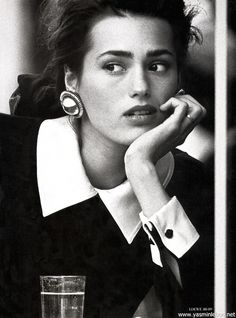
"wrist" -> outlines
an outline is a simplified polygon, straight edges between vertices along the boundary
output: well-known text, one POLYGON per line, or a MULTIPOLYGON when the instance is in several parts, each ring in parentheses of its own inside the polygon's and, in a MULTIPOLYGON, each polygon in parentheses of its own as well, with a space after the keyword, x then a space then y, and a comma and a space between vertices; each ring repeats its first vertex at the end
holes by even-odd
POLYGON ((150 217, 154 213, 164 206, 170 199, 163 186, 160 179, 155 167, 153 163, 149 161, 139 157, 127 157, 125 162, 126 174, 129 180, 135 194, 140 204, 142 210, 145 216, 150 217))
POLYGON ((136 157, 132 157, 132 158, 129 156, 125 158, 125 164, 126 174, 129 179, 134 179, 142 181, 150 176, 152 176, 155 174, 157 174, 155 167, 155 165, 150 161, 143 158, 136 157))

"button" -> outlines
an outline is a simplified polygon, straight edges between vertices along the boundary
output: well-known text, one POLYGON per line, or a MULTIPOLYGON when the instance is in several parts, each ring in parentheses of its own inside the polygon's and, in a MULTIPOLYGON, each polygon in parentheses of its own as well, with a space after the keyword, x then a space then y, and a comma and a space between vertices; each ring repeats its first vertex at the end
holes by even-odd
POLYGON ((167 229, 165 233, 165 236, 169 239, 173 237, 173 230, 169 229, 167 229))

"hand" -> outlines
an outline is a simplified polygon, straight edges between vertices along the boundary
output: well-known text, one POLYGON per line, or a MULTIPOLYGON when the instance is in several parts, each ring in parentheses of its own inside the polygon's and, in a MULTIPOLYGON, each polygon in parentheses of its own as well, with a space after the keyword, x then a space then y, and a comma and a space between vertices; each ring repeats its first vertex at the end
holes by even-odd
POLYGON ((127 178, 128 178, 135 194, 145 215, 149 217, 164 206, 170 199, 161 182, 155 168, 156 162, 163 156, 178 145, 182 144, 188 135, 200 121, 206 113, 205 108, 200 105, 195 99, 188 95, 182 95, 178 94, 174 97, 170 98, 167 102, 160 106, 160 111, 162 112, 171 113, 171 115, 161 124, 140 136, 130 145, 125 154, 125 166, 127 178))
POLYGON ((170 199, 161 182, 155 168, 156 162, 163 156, 171 150, 182 143, 188 135, 200 121, 206 113, 205 108, 200 105, 195 99, 188 95, 182 95, 178 94, 174 97, 169 99, 167 102, 160 106, 160 112, 171 112, 171 115, 161 124, 137 138, 128 148, 125 155, 125 166, 127 178, 128 178, 135 194, 145 215, 149 217, 164 206, 170 199))
POLYGON ((125 156, 125 160, 126 170, 128 170, 130 165, 135 161, 155 164, 158 160, 175 147, 183 143, 189 134, 206 114, 206 109, 192 97, 189 95, 183 95, 177 94, 176 96, 171 98, 160 107, 161 112, 171 113, 171 115, 161 124, 140 136, 133 142, 127 150, 125 156))

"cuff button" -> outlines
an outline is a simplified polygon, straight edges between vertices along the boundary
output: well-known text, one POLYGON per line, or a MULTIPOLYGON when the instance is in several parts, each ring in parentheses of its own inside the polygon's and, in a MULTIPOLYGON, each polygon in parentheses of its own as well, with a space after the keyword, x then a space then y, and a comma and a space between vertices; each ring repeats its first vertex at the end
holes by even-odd
POLYGON ((165 233, 165 236, 169 239, 173 237, 173 230, 169 229, 167 229, 165 233))

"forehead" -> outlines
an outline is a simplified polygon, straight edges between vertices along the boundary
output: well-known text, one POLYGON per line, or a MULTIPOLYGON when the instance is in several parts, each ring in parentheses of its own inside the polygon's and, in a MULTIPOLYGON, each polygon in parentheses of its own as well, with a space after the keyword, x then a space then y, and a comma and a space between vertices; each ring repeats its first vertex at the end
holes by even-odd
POLYGON ((91 44, 91 50, 95 53, 101 53, 110 50, 123 50, 130 51, 135 53, 135 51, 140 52, 156 49, 165 49, 171 51, 175 56, 174 42, 172 28, 168 22, 160 18, 135 15, 130 14, 123 17, 112 15, 102 17, 93 24, 90 34, 91 44))

